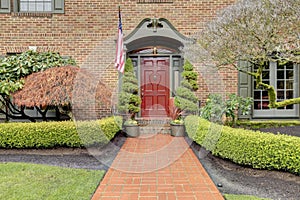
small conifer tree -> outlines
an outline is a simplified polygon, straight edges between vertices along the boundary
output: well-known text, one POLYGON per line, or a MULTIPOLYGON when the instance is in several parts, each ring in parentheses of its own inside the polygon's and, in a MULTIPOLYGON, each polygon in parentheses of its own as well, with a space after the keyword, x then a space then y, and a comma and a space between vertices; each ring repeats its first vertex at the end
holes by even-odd
POLYGON ((188 61, 186 61, 183 67, 184 71, 182 73, 183 80, 181 81, 180 86, 181 87, 178 87, 176 91, 175 102, 175 106, 181 110, 181 111, 190 112, 194 112, 198 111, 198 99, 194 93, 194 92, 198 90, 197 78, 197 74, 194 70, 194 68, 192 64, 188 61))
POLYGON ((126 61, 124 74, 122 82, 122 87, 121 92, 119 97, 118 106, 119 111, 128 114, 130 119, 134 120, 135 118, 136 112, 137 114, 140 110, 141 99, 138 93, 138 81, 134 73, 133 65, 131 60, 129 57, 126 61))

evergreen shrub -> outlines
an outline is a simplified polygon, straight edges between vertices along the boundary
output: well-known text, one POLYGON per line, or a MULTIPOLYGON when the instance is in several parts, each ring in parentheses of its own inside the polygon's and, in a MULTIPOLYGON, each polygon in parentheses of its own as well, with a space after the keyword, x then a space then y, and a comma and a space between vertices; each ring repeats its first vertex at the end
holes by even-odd
POLYGON ((285 121, 272 120, 264 121, 266 120, 260 121, 255 121, 243 120, 239 120, 241 121, 237 121, 236 125, 239 127, 249 129, 269 128, 276 127, 294 126, 300 126, 300 121, 298 120, 283 120, 285 121))
POLYGON ((97 145, 104 145, 110 141, 120 129, 122 121, 121 117, 110 117, 95 121, 81 121, 74 123, 73 121, 53 122, 25 123, 4 123, 0 124, 0 148, 43 148, 66 147, 87 147, 97 145))
POLYGON ((122 86, 120 96, 119 95, 118 109, 120 112, 128 114, 130 117, 130 119, 134 120, 135 118, 136 112, 137 114, 140 110, 141 99, 138 93, 139 89, 138 85, 138 81, 134 73, 133 65, 131 60, 129 57, 126 61, 125 65, 125 69, 122 81, 122 86))
POLYGON ((198 111, 198 99, 196 95, 193 93, 198 89, 197 78, 198 74, 194 70, 194 68, 192 64, 188 61, 186 61, 183 67, 184 71, 182 73, 183 80, 181 82, 175 93, 176 93, 175 100, 174 102, 176 107, 180 109, 182 111, 189 113, 198 111))
POLYGON ((258 131, 254 131, 224 126, 210 122, 197 116, 189 116, 185 118, 186 131, 189 137, 193 139, 197 143, 213 153, 213 155, 226 159, 228 159, 238 164, 260 169, 278 170, 287 171, 295 174, 300 175, 300 138, 286 135, 275 135, 271 133, 263 133, 258 131), (210 141, 214 141, 213 146, 210 141), (217 131, 211 130, 216 129, 217 131))

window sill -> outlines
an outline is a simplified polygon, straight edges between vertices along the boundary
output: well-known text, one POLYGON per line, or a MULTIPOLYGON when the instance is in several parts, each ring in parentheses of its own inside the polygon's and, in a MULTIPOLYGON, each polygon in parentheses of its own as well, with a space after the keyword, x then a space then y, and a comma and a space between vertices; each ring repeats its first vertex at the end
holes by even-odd
POLYGON ((138 0, 137 3, 140 4, 151 4, 166 3, 173 3, 173 0, 138 0))
POLYGON ((13 12, 11 15, 14 17, 37 17, 50 18, 52 17, 52 13, 38 13, 22 12, 13 12))

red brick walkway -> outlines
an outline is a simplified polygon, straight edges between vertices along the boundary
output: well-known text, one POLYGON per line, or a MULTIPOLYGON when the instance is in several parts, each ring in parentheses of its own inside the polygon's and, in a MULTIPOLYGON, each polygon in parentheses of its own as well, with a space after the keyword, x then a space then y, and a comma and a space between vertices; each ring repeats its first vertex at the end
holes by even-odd
POLYGON ((183 137, 173 137, 169 135, 155 134, 157 135, 149 135, 138 138, 128 138, 115 159, 111 167, 108 171, 91 200, 170 200, 213 200, 222 200, 222 196, 186 142, 183 137))

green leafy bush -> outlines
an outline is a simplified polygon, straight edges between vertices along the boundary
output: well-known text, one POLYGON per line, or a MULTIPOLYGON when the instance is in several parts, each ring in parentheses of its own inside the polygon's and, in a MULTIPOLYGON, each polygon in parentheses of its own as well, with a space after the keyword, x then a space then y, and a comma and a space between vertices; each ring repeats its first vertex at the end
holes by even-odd
POLYGON ((222 116, 225 112, 225 107, 222 98, 223 97, 219 94, 210 94, 207 99, 206 102, 205 106, 201 108, 201 115, 203 118, 213 122, 217 122, 221 121, 222 116))
POLYGON ((22 88, 24 81, 21 79, 30 74, 48 69, 49 68, 62 66, 69 65, 76 65, 76 63, 73 59, 67 58, 63 58, 59 53, 49 52, 37 52, 29 50, 20 54, 15 55, 3 58, 0 59, 0 93, 9 95, 9 94, 22 88))
POLYGON ((82 121, 76 122, 77 131, 79 136, 81 140, 81 144, 83 144, 83 146, 94 146, 108 143, 115 135, 120 129, 122 122, 121 118, 119 117, 113 118, 115 117, 111 117, 102 120, 94 121, 82 121))
POLYGON ((103 119, 96 121, 80 121, 75 123, 71 121, 57 122, 24 123, 6 123, 0 124, 0 148, 42 148, 65 147, 85 147, 102 144, 105 144, 114 137, 114 136, 120 129, 122 121, 121 117, 111 117, 103 119))
POLYGON ((206 119, 213 122, 221 122, 223 115, 227 116, 226 117, 225 124, 232 125, 236 123, 237 116, 238 110, 239 110, 242 115, 247 115, 249 112, 251 108, 252 102, 253 104, 253 99, 249 97, 245 98, 238 96, 235 94, 229 94, 227 100, 223 100, 222 96, 219 94, 210 94, 207 99, 206 104, 201 110, 201 116, 206 119))
POLYGON ((300 175, 300 138, 286 135, 275 135, 271 133, 263 133, 258 131, 254 131, 223 126, 208 121, 202 118, 195 116, 188 116, 185 120, 186 129, 188 136, 194 140, 195 142, 212 152, 213 155, 230 160, 238 164, 261 169, 273 169, 286 171, 300 175))

